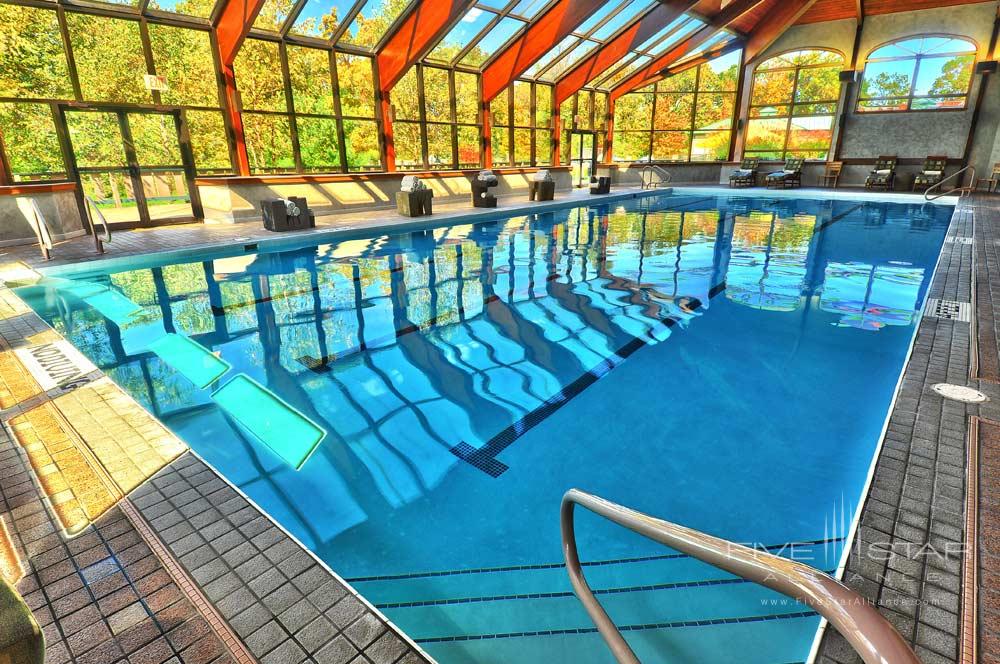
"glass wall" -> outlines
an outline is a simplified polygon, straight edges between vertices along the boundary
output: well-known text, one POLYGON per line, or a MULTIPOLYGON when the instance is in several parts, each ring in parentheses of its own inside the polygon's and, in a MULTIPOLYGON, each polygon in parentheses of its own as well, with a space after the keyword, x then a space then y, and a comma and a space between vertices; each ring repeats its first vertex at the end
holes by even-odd
POLYGON ((551 85, 522 80, 518 80, 492 100, 490 107, 492 126, 491 138, 493 167, 513 166, 551 165, 552 161, 552 118, 553 91, 551 85))
POLYGON ((382 170, 375 113, 374 80, 371 57, 256 38, 246 39, 233 65, 241 100, 248 156, 253 173, 356 171, 382 170))
POLYGON ((840 92, 839 74, 844 64, 843 56, 835 52, 823 50, 800 50, 779 55, 762 62, 754 72, 745 149, 745 155, 771 160, 782 160, 791 155, 811 159, 825 159, 829 153, 840 92))
POLYGON ((622 96, 616 101, 613 155, 615 161, 670 161, 674 162, 721 161, 728 159, 732 137, 733 117, 741 54, 735 51, 665 79, 654 85, 622 96))
POLYGON ((397 170, 443 170, 459 168, 476 168, 480 166, 480 127, 478 106, 479 82, 477 74, 429 65, 418 64, 411 68, 392 91, 394 118, 393 128, 397 170))
MULTIPOLYGON (((207 27, 168 25, 142 19, 108 17, 47 8, 0 3, 0 23, 4 31, 0 46, 0 128, 15 181, 66 179, 66 158, 57 135, 58 103, 76 101, 113 105, 172 105, 184 108, 198 173, 231 173, 231 162, 209 34, 207 27), (146 73, 165 77, 167 90, 150 92, 143 80, 146 73), (61 36, 64 29, 68 37, 68 49, 61 36)), ((144 136, 135 136, 136 143, 142 143, 144 136)), ((144 131, 139 122, 133 132, 144 131)))

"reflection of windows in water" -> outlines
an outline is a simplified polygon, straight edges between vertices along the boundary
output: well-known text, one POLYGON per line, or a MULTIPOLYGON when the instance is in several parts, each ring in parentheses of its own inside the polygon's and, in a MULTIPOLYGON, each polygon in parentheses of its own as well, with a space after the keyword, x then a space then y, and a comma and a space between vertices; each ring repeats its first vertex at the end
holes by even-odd
POLYGON ((924 269, 911 267, 887 265, 874 267, 864 263, 830 263, 826 268, 819 309, 842 316, 835 325, 875 331, 889 325, 905 326, 912 324, 918 305, 919 291, 924 278, 924 269))
POLYGON ((791 312, 799 307, 807 273, 807 262, 810 243, 815 230, 816 217, 807 215, 796 215, 786 219, 778 218, 777 214, 754 211, 736 217, 733 235, 733 244, 726 276, 726 297, 731 301, 761 310, 791 312))

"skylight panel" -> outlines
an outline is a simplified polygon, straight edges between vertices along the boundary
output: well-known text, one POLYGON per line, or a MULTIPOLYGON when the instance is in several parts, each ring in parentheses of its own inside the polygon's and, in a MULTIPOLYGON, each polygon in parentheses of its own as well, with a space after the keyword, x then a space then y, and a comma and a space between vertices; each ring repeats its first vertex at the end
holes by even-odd
POLYGON ((639 14, 643 13, 657 3, 651 3, 646 0, 633 0, 610 20, 594 32, 591 36, 596 39, 602 41, 606 40, 624 26, 631 23, 639 14))
POLYGON ((525 72, 526 76, 533 77, 543 71, 564 54, 575 46, 580 42, 580 38, 573 35, 569 35, 559 42, 556 46, 551 49, 525 72))
POLYGON ((253 24, 254 29, 272 32, 280 32, 283 25, 295 3, 283 2, 279 0, 265 0, 256 19, 253 24))
POLYGON ((542 77, 543 80, 552 81, 556 79, 569 70, 596 47, 601 46, 596 42, 584 40, 551 67, 542 77))
POLYGON ((505 16, 460 60, 463 65, 478 66, 500 50, 503 45, 527 23, 524 21, 505 16))
POLYGON ((704 24, 696 20, 691 20, 676 31, 661 41, 650 46, 646 51, 648 54, 659 55, 674 47, 704 25, 704 24))
POLYGON ((640 52, 644 52, 651 47, 670 35, 691 20, 686 15, 681 15, 675 19, 641 44, 633 50, 640 52))
POLYGON ((509 14, 531 20, 548 4, 549 0, 521 0, 509 13, 509 14))
POLYGON ((427 56, 428 60, 451 63, 463 49, 467 47, 496 17, 496 13, 474 7, 469 10, 463 17, 427 56))
POLYGON ((599 22, 603 20, 613 12, 624 4, 628 4, 629 0, 617 3, 608 2, 602 6, 583 23, 576 29, 577 33, 582 34, 586 34, 592 30, 599 22))
POLYGON ((381 40, 388 30, 409 4, 397 2, 390 0, 368 0, 362 8, 349 27, 340 38, 339 42, 351 44, 369 49, 374 48, 381 40))
POLYGON ((289 32, 297 35, 332 39, 355 4, 357 0, 305 0, 305 3, 289 32))
POLYGON ((731 36, 730 34, 723 32, 719 32, 704 42, 689 54, 685 59, 696 57, 728 40, 731 36))
POLYGON ((509 0, 478 0, 477 5, 482 7, 493 8, 491 9, 501 10, 505 8, 509 4, 509 0))
POLYGON ((147 10, 167 12, 197 17, 206 19, 210 17, 215 4, 215 0, 150 0, 147 6, 147 10))
POLYGON ((651 56, 641 55, 632 60, 627 64, 615 70, 595 86, 602 89, 610 89, 640 68, 647 66, 652 60, 651 56))

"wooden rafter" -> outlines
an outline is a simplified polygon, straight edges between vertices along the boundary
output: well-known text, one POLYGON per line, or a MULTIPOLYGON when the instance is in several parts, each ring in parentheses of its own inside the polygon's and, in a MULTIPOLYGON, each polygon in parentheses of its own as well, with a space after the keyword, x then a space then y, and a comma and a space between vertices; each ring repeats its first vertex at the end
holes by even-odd
POLYGON ((569 98, 585 85, 619 62, 632 50, 645 42, 682 14, 698 4, 699 0, 663 0, 633 23, 627 26, 595 52, 583 60, 556 81, 554 94, 556 107, 569 98))
POLYGON ((391 90, 413 65, 429 53, 474 4, 475 0, 419 0, 390 36, 387 36, 382 47, 376 55, 380 88, 383 93, 391 90))
POLYGON ((672 64, 680 60, 762 2, 764 0, 733 0, 703 26, 684 39, 662 55, 632 74, 612 89, 610 97, 616 99, 627 93, 662 79, 672 64))
POLYGON ((250 167, 233 64, 242 45, 264 3, 264 0, 224 0, 214 27, 217 52, 224 85, 226 118, 226 122, 233 140, 236 171, 238 175, 250 175, 250 167))
POLYGON ((605 0, 557 0, 540 16, 531 22, 508 46, 489 62, 482 75, 482 103, 488 103, 511 84, 537 61, 553 48, 596 11, 605 4, 605 0))
POLYGON ((766 50, 792 25, 811 7, 815 4, 817 0, 781 0, 753 30, 748 37, 744 56, 745 62, 751 63, 766 50))

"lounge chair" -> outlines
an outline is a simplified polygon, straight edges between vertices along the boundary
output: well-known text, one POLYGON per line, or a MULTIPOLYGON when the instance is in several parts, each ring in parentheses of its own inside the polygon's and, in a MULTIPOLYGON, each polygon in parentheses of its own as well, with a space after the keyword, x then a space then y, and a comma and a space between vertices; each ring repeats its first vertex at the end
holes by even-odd
POLYGON ((732 172, 729 179, 729 183, 730 187, 751 187, 756 185, 757 171, 760 162, 759 158, 745 158, 741 163, 740 168, 732 172))
POLYGON ((875 167, 867 177, 865 185, 865 189, 872 189, 881 188, 890 191, 894 188, 895 180, 895 171, 898 161, 897 156, 880 156, 876 161, 875 167))
POLYGON ((786 160, 783 170, 767 174, 765 181, 767 188, 780 188, 801 187, 802 168, 804 163, 804 159, 800 157, 789 157, 786 160))
POLYGON ((986 185, 986 193, 993 193, 1000 185, 1000 162, 996 162, 993 167, 990 177, 986 178, 976 178, 974 189, 980 190, 984 182, 986 185))
POLYGON ((943 180, 948 157, 944 156, 928 156, 925 160, 921 171, 915 176, 912 189, 914 191, 920 188, 926 189, 938 184, 943 180))
POLYGON ((829 187, 836 188, 843 169, 843 162, 841 161, 826 162, 825 172, 821 177, 824 186, 829 187))

